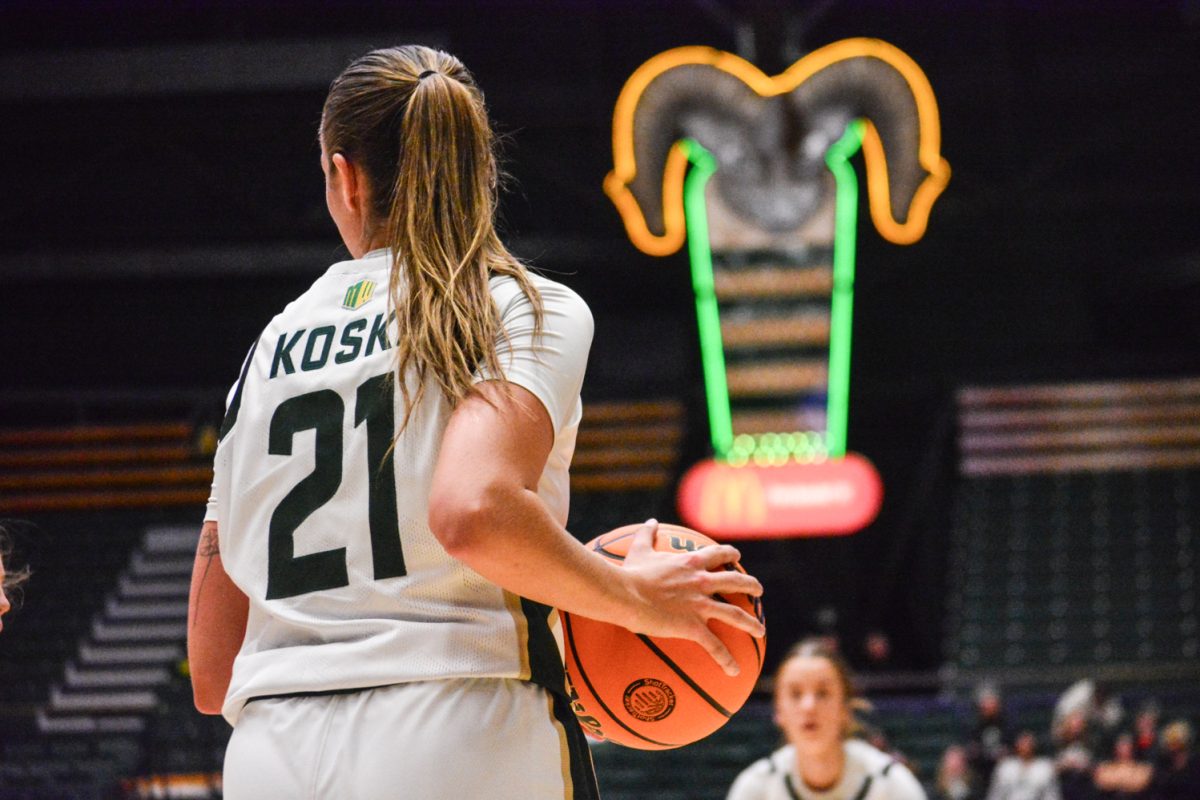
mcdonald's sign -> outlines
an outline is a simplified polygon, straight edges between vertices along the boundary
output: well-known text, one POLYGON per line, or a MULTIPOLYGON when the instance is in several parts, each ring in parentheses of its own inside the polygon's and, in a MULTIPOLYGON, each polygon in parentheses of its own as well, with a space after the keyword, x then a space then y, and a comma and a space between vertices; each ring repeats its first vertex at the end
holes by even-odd
POLYGON ((736 467, 709 459, 697 464, 686 473, 680 484, 678 496, 679 513, 685 524, 719 539, 756 539, 850 534, 862 529, 877 516, 882 502, 882 483, 873 465, 863 456, 848 452, 845 457, 821 462, 760 466, 752 464, 736 467))

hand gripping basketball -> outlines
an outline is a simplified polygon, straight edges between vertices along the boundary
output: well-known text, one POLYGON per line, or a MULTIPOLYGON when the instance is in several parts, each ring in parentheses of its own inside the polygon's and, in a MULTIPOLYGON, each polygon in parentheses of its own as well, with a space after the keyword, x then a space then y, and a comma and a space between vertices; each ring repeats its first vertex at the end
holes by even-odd
POLYGON ((740 560, 740 552, 732 546, 714 544, 683 552, 659 551, 654 548, 659 523, 650 519, 635 532, 624 562, 624 569, 630 573, 644 602, 641 614, 630 627, 634 632, 659 637, 688 639, 701 645, 728 675, 738 675, 740 667, 725 644, 708 625, 709 620, 717 620, 756 637, 765 635, 764 624, 739 606, 717 599, 718 595, 737 594, 761 597, 762 587, 757 579, 732 567, 740 560))
POLYGON ((590 736, 641 749, 667 749, 695 742, 721 727, 747 700, 760 674, 765 647, 760 584, 741 569, 735 548, 719 545, 705 535, 676 525, 658 525, 653 520, 643 525, 632 525, 609 532, 588 543, 588 548, 610 562, 621 565, 624 580, 636 598, 637 609, 625 623, 626 627, 562 612, 567 679, 573 708, 582 727, 590 736))

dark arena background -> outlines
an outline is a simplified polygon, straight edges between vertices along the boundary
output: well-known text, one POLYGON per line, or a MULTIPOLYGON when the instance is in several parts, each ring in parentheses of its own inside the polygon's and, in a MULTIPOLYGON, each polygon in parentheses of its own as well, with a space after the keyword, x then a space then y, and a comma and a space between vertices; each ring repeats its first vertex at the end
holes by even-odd
MULTIPOLYGON (((761 688, 719 733, 678 751, 646 753, 601 743, 592 748, 605 798, 722 798, 738 770, 776 747, 768 678, 790 644, 808 634, 835 638, 873 704, 865 735, 903 757, 935 797, 945 752, 962 747, 978 777, 1019 729, 1033 730, 1048 757, 1085 743, 1090 764, 1110 760, 1116 735, 1131 730, 1156 771, 1196 768, 1161 731, 1173 722, 1200 723, 1200 613, 1196 604, 1200 538, 1200 154, 1193 127, 1200 101, 1200 3, 824 0, 565 0, 561 2, 45 2, 0 1, 0 145, 5 167, 0 203, 0 515, 14 540, 7 570, 31 569, 0 634, 0 798, 218 797, 227 723, 193 710, 185 654, 187 587, 225 394, 264 323, 345 252, 326 211, 315 131, 328 84, 350 59, 376 46, 414 42, 451 50, 474 72, 505 141, 504 235, 518 256, 582 294, 596 317, 568 527, 581 540, 650 516, 679 522, 675 491, 688 468, 711 456, 697 316, 686 249, 658 258, 635 249, 602 183, 613 166, 613 110, 627 77, 655 54, 687 44, 734 52, 772 76, 815 49, 849 37, 879 37, 905 52, 927 76, 940 112, 941 153, 953 171, 919 242, 898 246, 878 235, 860 198, 847 446, 875 464, 884 488, 879 516, 853 535, 739 540, 745 566, 764 581, 769 643, 761 688), (990 693, 1000 696, 999 718, 979 710, 990 693), (1083 715, 1084 734, 1061 722, 1083 715)), ((1060 758, 1062 788, 1091 792, 1089 770, 1060 758)))

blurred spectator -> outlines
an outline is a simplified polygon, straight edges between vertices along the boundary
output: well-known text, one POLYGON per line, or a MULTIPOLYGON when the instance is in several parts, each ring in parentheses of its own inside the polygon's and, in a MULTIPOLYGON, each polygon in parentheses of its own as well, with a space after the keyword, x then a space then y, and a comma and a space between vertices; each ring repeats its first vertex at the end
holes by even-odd
POLYGON ((866 669, 872 671, 884 671, 891 668, 892 647, 889 637, 883 632, 879 630, 871 630, 864 639, 863 648, 865 657, 864 664, 866 669))
POLYGON ((938 768, 933 797, 937 800, 979 800, 982 795, 979 779, 969 766, 964 748, 957 745, 951 745, 944 752, 938 768))
POLYGON ((1053 762, 1048 758, 1037 755, 1037 739, 1033 732, 1023 729, 1016 738, 1013 755, 1004 758, 996 765, 986 800, 1062 800, 1053 762))
POLYGON ((1096 767, 1094 775, 1094 784, 1101 798, 1145 798, 1153 775, 1153 768, 1150 764, 1137 761, 1134 756, 1133 736, 1123 733, 1114 744, 1112 759, 1101 763, 1096 767))
POLYGON ((1094 796, 1093 775, 1094 757, 1088 741, 1087 718, 1082 710, 1077 710, 1068 715, 1061 723, 1058 732, 1058 754, 1055 762, 1058 773, 1061 794, 1064 800, 1089 800, 1094 796))
POLYGON ((999 760, 1007 755, 1010 741, 1010 732, 1005 717, 999 691, 993 684, 984 683, 976 690, 976 717, 967 739, 967 756, 970 766, 985 786, 990 784, 993 772, 999 760))
POLYGON ((1152 783, 1152 796, 1157 800, 1195 800, 1200 797, 1200 764, 1191 752, 1192 738, 1192 727, 1185 721, 1176 721, 1169 724, 1162 730, 1161 739, 1162 752, 1152 783))
POLYGON ((840 643, 838 633, 839 614, 835 606, 829 605, 820 606, 814 613, 813 618, 816 629, 816 637, 825 641, 827 645, 832 645, 840 653, 840 643))
POLYGON ((1106 686, 1090 679, 1083 679, 1067 688, 1056 703, 1052 724, 1053 735, 1058 739, 1061 726, 1066 717, 1076 712, 1082 712, 1086 719, 1092 748, 1098 752, 1108 751, 1125 715, 1119 699, 1110 695, 1106 686))
POLYGON ((1134 722, 1133 738, 1134 756, 1137 760, 1153 763, 1159 758, 1158 726, 1160 715, 1160 710, 1156 702, 1152 700, 1143 704, 1139 709, 1134 722))

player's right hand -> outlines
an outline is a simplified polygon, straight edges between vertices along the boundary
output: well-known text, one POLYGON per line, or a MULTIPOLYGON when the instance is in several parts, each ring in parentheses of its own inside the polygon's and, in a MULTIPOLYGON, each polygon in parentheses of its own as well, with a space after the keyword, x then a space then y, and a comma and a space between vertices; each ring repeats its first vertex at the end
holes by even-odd
POLYGON ((740 552, 730 545, 714 545, 683 553, 656 551, 654 545, 658 524, 654 519, 647 521, 635 534, 625 559, 622 572, 628 578, 639 601, 639 612, 626 627, 635 632, 653 636, 688 639, 701 645, 727 674, 736 675, 741 670, 727 647, 708 625, 708 620, 718 620, 758 638, 766 635, 763 623, 740 607, 719 599, 714 595, 743 594, 759 598, 763 590, 759 581, 750 575, 727 567, 739 561, 740 552))

